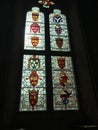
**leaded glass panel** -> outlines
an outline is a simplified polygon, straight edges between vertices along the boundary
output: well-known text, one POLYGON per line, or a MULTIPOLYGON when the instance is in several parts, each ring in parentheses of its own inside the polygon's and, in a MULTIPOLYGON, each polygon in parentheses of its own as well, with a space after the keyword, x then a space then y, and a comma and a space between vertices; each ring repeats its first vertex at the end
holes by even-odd
MULTIPOLYGON (((52 75, 49 76, 51 77, 47 77, 47 79, 52 79, 52 84, 54 85, 50 87, 52 88, 50 92, 51 94, 53 89, 53 110, 78 110, 77 94, 76 87, 75 79, 72 61, 70 44, 69 42, 69 38, 67 22, 66 16, 63 14, 61 14, 61 10, 57 9, 54 9, 52 13, 49 16, 49 28, 46 29, 47 34, 45 34, 45 23, 46 25, 44 15, 40 10, 38 7, 34 7, 33 6, 32 11, 27 12, 26 17, 25 29, 24 40, 24 49, 26 53, 27 54, 23 54, 23 61, 22 74, 21 85, 20 106, 20 111, 40 111, 47 110, 47 105, 49 106, 50 105, 45 102, 50 103, 47 100, 49 96, 46 92, 46 87, 48 83, 46 83, 46 72, 48 73, 50 70, 46 70, 47 63, 45 61, 45 57, 46 57, 48 61, 48 55, 51 54, 51 62, 50 62, 49 66, 51 66, 52 71, 52 75), (48 46, 45 43, 45 38, 46 36, 51 36, 50 37, 49 39, 47 38, 46 40, 50 40, 50 50, 47 51, 47 47, 45 51, 45 46, 48 46), (62 54, 62 55, 67 53, 64 52, 68 52, 69 56, 56 56, 56 55, 62 54), (34 50, 35 54, 43 54, 41 55, 35 55, 29 50, 34 50), (59 52, 57 54, 55 51, 59 52), (48 33, 49 30, 50 34, 50 35, 48 33)), ((49 5, 45 6, 44 4, 44 7, 48 7, 49 5)), ((49 89, 47 86, 47 93, 49 89)))
POLYGON ((50 14, 49 17, 50 32, 50 38, 51 50, 54 51, 70 51, 69 40, 68 32, 67 23, 66 16, 60 13, 62 12, 58 9, 54 9, 53 11, 54 12, 50 14))
POLYGON ((74 74, 72 62, 72 58, 68 56, 51 56, 52 64, 52 72, 53 88, 53 104, 54 110, 77 110, 78 108, 76 88, 76 86, 74 74))
POLYGON ((44 18, 44 14, 41 12, 40 11, 38 7, 34 7, 33 6, 32 11, 27 12, 26 17, 25 29, 24 42, 24 49, 29 50, 27 49, 32 50, 45 50, 45 25, 44 21, 45 22, 44 18))
POLYGON ((45 56, 39 55, 24 55, 23 58, 23 68, 22 73, 21 90, 21 94, 20 98, 21 96, 20 103, 20 111, 33 111, 31 110, 37 111, 42 110, 46 110, 46 83, 45 66, 45 56))

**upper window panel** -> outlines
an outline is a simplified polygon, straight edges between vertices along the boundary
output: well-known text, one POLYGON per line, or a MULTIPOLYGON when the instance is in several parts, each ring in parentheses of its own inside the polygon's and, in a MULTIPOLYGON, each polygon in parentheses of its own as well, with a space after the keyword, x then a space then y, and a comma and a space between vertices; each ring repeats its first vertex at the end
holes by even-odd
POLYGON ((25 30, 24 45, 24 49, 29 50, 45 50, 45 29, 44 18, 44 14, 41 12, 40 11, 38 7, 33 7, 31 11, 27 12, 26 17, 26 23, 25 30))
POLYGON ((62 12, 58 9, 54 9, 53 11, 54 12, 50 14, 49 17, 50 31, 50 38, 51 50, 54 51, 70 51, 69 40, 68 31, 66 17, 66 16, 60 13, 62 12))

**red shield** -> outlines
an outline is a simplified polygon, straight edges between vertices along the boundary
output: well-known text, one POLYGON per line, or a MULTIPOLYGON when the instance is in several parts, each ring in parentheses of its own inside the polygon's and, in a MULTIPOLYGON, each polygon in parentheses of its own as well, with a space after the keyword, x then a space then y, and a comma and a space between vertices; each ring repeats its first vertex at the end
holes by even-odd
POLYGON ((29 77, 30 84, 34 87, 37 85, 39 77, 36 71, 34 71, 36 70, 32 71, 29 77))
POLYGON ((37 23, 33 22, 35 23, 31 24, 30 28, 30 32, 34 32, 35 33, 40 32, 40 27, 37 23))
POLYGON ((62 71, 60 74, 60 80, 59 78, 60 82, 60 84, 63 88, 65 85, 65 83, 67 83, 68 78, 65 72, 62 71))
POLYGON ((38 45, 39 39, 37 36, 33 36, 32 38, 31 36, 31 42, 34 47, 36 47, 38 45))
POLYGON ((38 90, 33 90, 35 89, 31 90, 31 92, 29 89, 29 102, 32 107, 33 111, 34 110, 34 106, 37 104, 38 98, 38 90))
POLYGON ((65 58, 59 57, 61 58, 57 58, 58 62, 58 66, 62 69, 64 69, 65 65, 65 58))
POLYGON ((60 49, 62 47, 63 43, 63 39, 61 38, 56 38, 56 44, 60 49))

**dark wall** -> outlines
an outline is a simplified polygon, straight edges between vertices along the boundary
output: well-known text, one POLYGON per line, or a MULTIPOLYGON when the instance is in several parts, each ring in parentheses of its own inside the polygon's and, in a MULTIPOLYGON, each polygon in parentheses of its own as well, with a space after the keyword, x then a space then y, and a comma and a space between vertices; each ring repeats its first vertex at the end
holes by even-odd
MULTIPOLYGON (((0 4, 0 26, 1 24, 0 31, 0 84, 1 82, 0 89, 0 112, 1 118, 3 117, 4 109, 5 102, 6 92, 7 83, 8 81, 7 82, 8 76, 8 72, 10 61, 10 52, 11 54, 10 50, 11 52, 12 41, 11 37, 14 37, 10 34, 13 34, 13 28, 12 30, 14 23, 14 16, 13 12, 15 11, 15 2, 11 0, 7 1, 8 0, 3 0, 0 4)), ((1 119, 1 123, 2 125, 2 121, 1 119)))
POLYGON ((98 86, 97 88, 98 80, 98 23, 97 19, 98 13, 97 15, 98 9, 98 5, 96 1, 94 0, 90 0, 84 1, 80 0, 80 1, 77 0, 78 5, 77 3, 78 12, 81 22, 81 27, 83 28, 85 41, 85 46, 87 50, 89 60, 91 64, 90 65, 91 68, 93 72, 92 71, 94 78, 93 76, 95 83, 95 85, 97 90, 96 90, 97 92, 95 93, 98 93, 98 86))

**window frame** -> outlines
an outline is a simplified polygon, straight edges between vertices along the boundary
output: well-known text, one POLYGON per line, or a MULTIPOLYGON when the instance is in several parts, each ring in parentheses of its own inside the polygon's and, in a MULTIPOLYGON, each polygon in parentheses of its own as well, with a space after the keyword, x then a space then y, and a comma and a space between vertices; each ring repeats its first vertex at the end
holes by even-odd
MULTIPOLYGON (((50 32, 50 21, 49 17, 50 19, 50 14, 53 14, 54 13, 54 9, 57 10, 55 6, 55 8, 50 10, 51 9, 48 9, 46 14, 45 9, 43 11, 45 12, 42 12, 38 6, 36 7, 32 7, 32 10, 36 9, 39 10, 39 13, 43 13, 44 17, 44 23, 45 29, 43 33, 46 33, 44 34, 46 39, 44 40, 46 40, 44 44, 45 44, 45 49, 43 50, 31 49, 25 48, 25 45, 24 45, 23 50, 23 55, 22 53, 23 57, 25 55, 34 55, 34 51, 36 54, 37 55, 41 56, 45 56, 45 69, 46 67, 45 72, 46 88, 46 111, 63 111, 65 110, 54 110, 57 108, 54 108, 54 97, 53 93, 54 89, 53 84, 52 68, 52 64, 51 57, 56 56, 65 56, 66 58, 69 57, 72 59, 72 66, 73 70, 72 74, 74 77, 73 81, 74 81, 76 86, 75 89, 76 95, 75 95, 77 99, 77 84, 76 84, 74 71, 73 60, 71 50, 69 35, 68 25, 65 26, 67 26, 68 36, 67 35, 68 39, 69 43, 68 42, 69 48, 70 49, 66 51, 62 50, 64 51, 58 51, 60 50, 56 51, 51 49, 50 36, 51 35, 50 32), (45 27, 48 26, 47 28, 45 27), (40 54, 41 52, 41 55, 40 54)), ((58 10, 62 13, 60 14, 63 15, 66 19, 66 23, 67 21, 66 14, 63 14, 61 10, 58 10)), ((31 22, 26 19, 26 20, 25 21, 25 30, 26 28, 27 22, 31 22)), ((25 40, 26 33, 25 35, 26 31, 24 34, 24 44, 26 44, 25 43, 26 38, 25 40)), ((26 18, 27 18, 28 13, 32 11, 31 10, 27 12, 26 13, 26 18)), ((23 111, 25 112, 27 110, 20 110, 20 107, 19 110, 20 112, 23 111)), ((78 110, 79 108, 79 104, 78 107, 78 108, 73 110, 78 110)), ((39 111, 45 111, 45 110, 36 110, 39 111)), ((41 24, 39 22, 39 21, 37 23, 41 24)), ((78 101, 76 102, 78 105, 78 101)), ((59 35, 60 36, 55 36, 57 37, 61 36, 59 35)), ((21 102, 19 104, 20 105, 21 105, 23 104, 20 104, 21 102)), ((36 89, 36 87, 33 88, 36 89)), ((31 34, 34 35, 36 34, 31 34)), ((41 35, 40 33, 39 35, 41 35)), ((20 89, 22 89, 21 87, 20 89)), ((21 95, 20 97, 21 99, 21 95)), ((20 102, 21 100, 20 98, 20 102)), ((29 111, 28 109, 27 111, 29 111)), ((36 111, 35 109, 34 111, 36 111)), ((40 29, 41 31, 41 28, 40 29)), ((22 83, 21 84, 22 86, 22 83)))

